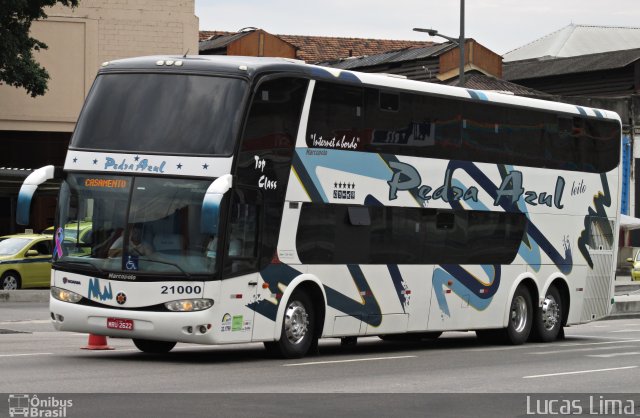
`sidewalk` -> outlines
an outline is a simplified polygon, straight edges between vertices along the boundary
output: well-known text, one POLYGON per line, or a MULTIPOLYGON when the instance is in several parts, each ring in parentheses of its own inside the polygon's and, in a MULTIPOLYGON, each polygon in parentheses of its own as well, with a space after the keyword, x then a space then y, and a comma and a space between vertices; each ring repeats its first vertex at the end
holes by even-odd
POLYGON ((621 319, 640 318, 640 281, 632 281, 630 275, 616 275, 615 288, 614 305, 610 315, 607 319, 621 319))

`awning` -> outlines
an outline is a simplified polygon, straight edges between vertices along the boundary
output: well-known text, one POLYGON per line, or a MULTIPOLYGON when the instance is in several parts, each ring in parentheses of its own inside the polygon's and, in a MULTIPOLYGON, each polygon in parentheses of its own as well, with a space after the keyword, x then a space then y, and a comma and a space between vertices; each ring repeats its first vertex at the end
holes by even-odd
POLYGON ((627 230, 631 230, 640 229, 640 219, 638 218, 632 217, 627 215, 621 214, 620 227, 623 229, 627 230))

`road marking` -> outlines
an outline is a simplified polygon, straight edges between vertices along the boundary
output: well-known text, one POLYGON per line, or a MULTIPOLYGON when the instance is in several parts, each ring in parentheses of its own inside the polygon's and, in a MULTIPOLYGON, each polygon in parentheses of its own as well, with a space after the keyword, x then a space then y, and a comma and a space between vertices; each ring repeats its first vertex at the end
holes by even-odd
MULTIPOLYGON (((615 341, 596 342, 590 343, 576 343, 558 344, 554 344, 556 345, 564 347, 580 346, 593 345, 597 345, 612 344, 621 343, 640 342, 640 339, 631 339, 617 338, 617 336, 615 341)), ((593 337, 596 338, 608 338, 606 337, 593 337)))
POLYGON ((23 353, 19 354, 0 354, 0 357, 14 357, 29 356, 48 355, 52 355, 55 353, 23 353))
MULTIPOLYGON (((640 341, 634 338, 635 337, 611 336, 589 335, 583 334, 577 335, 577 334, 571 337, 590 338, 604 340, 627 340, 627 342, 632 341, 630 342, 635 342, 640 341)), ((556 343, 553 345, 559 345, 563 346, 575 344, 579 344, 580 343, 560 344, 556 343)), ((591 344, 593 343, 588 343, 591 344)))
POLYGON ((45 320, 20 320, 4 321, 0 322, 0 325, 13 325, 32 324, 42 324, 49 323, 53 322, 49 319, 45 320))
POLYGON ((625 352, 621 353, 612 353, 608 354, 592 355, 587 355, 587 357, 591 357, 608 358, 623 356, 636 355, 640 355, 640 352, 625 352))
POLYGON ((622 330, 610 331, 610 333, 618 333, 635 332, 640 332, 640 329, 624 329, 622 330))
POLYGON ((565 353, 569 353, 589 351, 602 350, 613 350, 625 348, 636 348, 636 346, 626 345, 620 346, 596 347, 584 348, 570 349, 539 352, 532 352, 527 354, 540 355, 554 354, 565 353))
POLYGON ((587 370, 568 372, 557 373, 538 375, 524 376, 523 379, 536 378, 558 376, 568 375, 581 374, 600 372, 613 371, 631 369, 639 367, 637 366, 628 366, 626 367, 613 368, 601 369, 587 370))
POLYGON ((371 358, 353 359, 343 360, 327 361, 311 362, 301 363, 285 364, 282 366, 303 366, 311 365, 334 364, 354 362, 375 361, 388 360, 399 359, 414 358, 418 357, 414 355, 410 355, 408 356, 404 356, 382 357, 371 358))

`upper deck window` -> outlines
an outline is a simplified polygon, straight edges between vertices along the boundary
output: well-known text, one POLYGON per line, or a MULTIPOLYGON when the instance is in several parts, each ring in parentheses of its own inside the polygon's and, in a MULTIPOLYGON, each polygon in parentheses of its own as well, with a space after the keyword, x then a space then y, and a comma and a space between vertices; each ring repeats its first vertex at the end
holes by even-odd
POLYGON ((74 148, 117 151, 180 154, 227 155, 232 153, 242 117, 241 105, 247 84, 241 79, 204 76, 169 74, 106 74, 97 78, 80 117, 71 144, 74 148))

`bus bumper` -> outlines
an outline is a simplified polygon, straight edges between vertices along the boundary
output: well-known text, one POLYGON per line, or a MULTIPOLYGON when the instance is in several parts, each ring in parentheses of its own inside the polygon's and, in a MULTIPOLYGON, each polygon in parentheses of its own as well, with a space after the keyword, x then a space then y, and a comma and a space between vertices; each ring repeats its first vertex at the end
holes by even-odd
POLYGON ((217 316, 212 314, 211 309, 195 312, 152 312, 102 308, 80 305, 61 301, 50 297, 50 308, 52 323, 56 330, 63 331, 86 333, 113 337, 157 340, 204 344, 211 344, 222 343, 216 336, 217 328, 212 319, 217 316), (133 321, 133 326, 131 330, 109 329, 107 323, 109 318, 115 318, 133 321))

